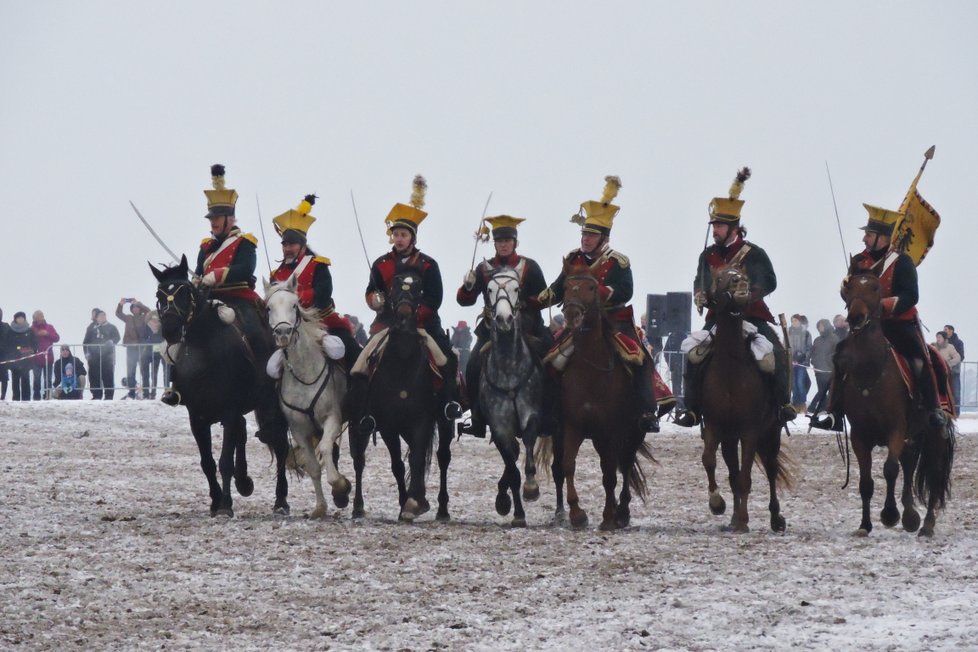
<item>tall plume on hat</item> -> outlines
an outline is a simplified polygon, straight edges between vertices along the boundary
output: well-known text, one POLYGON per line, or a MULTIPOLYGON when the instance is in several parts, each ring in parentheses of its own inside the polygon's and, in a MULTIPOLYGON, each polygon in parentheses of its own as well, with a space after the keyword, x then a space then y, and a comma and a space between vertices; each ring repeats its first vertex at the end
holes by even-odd
POLYGON ((313 205, 318 197, 314 194, 309 194, 304 196, 304 199, 300 203, 297 208, 298 212, 304 215, 308 215, 311 211, 313 205))
POLYGON ((622 184, 620 178, 614 175, 605 176, 605 185, 602 196, 601 203, 608 204, 617 196, 622 184))
POLYGON ((215 164, 211 166, 212 185, 215 190, 225 190, 225 167, 221 164, 215 164))
POLYGON ((425 206, 425 198, 427 187, 427 183, 425 179, 422 175, 418 174, 413 178, 413 187, 410 202, 411 206, 420 210, 425 206))
POLYGON ((745 166, 739 170, 729 190, 729 199, 739 199, 740 196, 743 190, 745 181, 749 179, 751 175, 751 171, 750 168, 745 166))

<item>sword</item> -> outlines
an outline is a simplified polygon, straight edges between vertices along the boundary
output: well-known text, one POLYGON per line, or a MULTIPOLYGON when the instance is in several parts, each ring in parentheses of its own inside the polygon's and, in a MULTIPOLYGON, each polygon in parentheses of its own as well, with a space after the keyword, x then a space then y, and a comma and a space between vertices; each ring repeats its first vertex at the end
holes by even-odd
POLYGON ((178 258, 174 252, 167 246, 150 225, 131 200, 128 201, 141 221, 150 233, 163 248, 171 257, 174 263, 180 264, 178 258))
POLYGON ((851 259, 851 258, 845 247, 845 241, 842 233, 841 224, 837 207, 835 195, 828 164, 826 159, 825 163, 826 169, 836 218, 845 259, 844 265, 848 271, 851 259))
POLYGON ((353 192, 351 187, 350 195, 352 206, 361 243, 365 257, 366 263, 368 267, 368 275, 372 270, 370 260, 366 248, 356 206, 353 192))
POLYGON ((474 271, 475 267, 475 262, 478 244, 479 244, 481 240, 480 233, 484 219, 485 219, 486 213, 493 194, 492 190, 488 197, 475 234, 475 242, 470 269, 474 271))
POLYGON ((271 268, 270 259, 267 247, 266 241, 266 237, 264 231, 263 224, 263 220, 261 214, 260 205, 257 193, 256 194, 256 203, 259 219, 259 224, 262 236, 262 242, 266 258, 267 265, 269 270, 269 277, 271 277, 271 268))

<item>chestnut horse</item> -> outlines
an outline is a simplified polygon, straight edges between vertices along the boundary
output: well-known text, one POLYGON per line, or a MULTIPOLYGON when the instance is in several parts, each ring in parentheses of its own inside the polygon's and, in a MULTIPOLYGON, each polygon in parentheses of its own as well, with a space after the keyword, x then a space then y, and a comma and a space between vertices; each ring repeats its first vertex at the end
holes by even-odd
POLYGON ((571 526, 582 527, 588 522, 587 514, 580 506, 575 480, 576 458, 584 439, 591 439, 600 459, 605 500, 601 530, 628 527, 630 519, 629 505, 632 490, 644 501, 647 489, 645 477, 637 456, 654 461, 650 450, 644 441, 645 433, 639 425, 640 414, 631 373, 640 373, 638 368, 630 371, 616 350, 612 326, 601 306, 598 282, 590 268, 581 265, 570 268, 565 265, 565 274, 563 310, 567 329, 573 339, 573 350, 561 379, 562 433, 554 439, 554 478, 557 488, 558 515, 562 512, 562 483, 566 479, 571 526), (618 501, 615 496, 618 471, 622 476, 622 489, 618 501))
POLYGON ((920 536, 933 536, 937 509, 942 509, 949 494, 955 441, 954 425, 949 421, 945 426, 930 425, 925 409, 910 397, 880 325, 881 307, 879 279, 871 272, 852 276, 843 283, 842 295, 847 304, 850 335, 836 351, 836 368, 840 376, 833 391, 840 391, 846 416, 851 424, 850 440, 859 465, 859 489, 862 502, 862 517, 857 535, 866 537, 872 529, 869 511, 874 488, 872 476, 872 449, 877 446, 887 447, 887 456, 883 469, 886 486, 886 496, 879 520, 889 528, 902 519, 893 493, 901 465, 904 473, 901 501, 903 505, 902 526, 908 532, 920 531, 920 536), (921 502, 928 505, 923 527, 914 503, 914 490, 921 502))
POLYGON ((735 501, 730 523, 722 529, 738 532, 749 532, 748 501, 752 485, 751 472, 755 457, 762 464, 769 482, 770 494, 769 508, 771 529, 778 532, 786 530, 786 522, 780 511, 777 489, 778 485, 789 485, 791 480, 781 448, 781 429, 772 382, 758 366, 743 332, 743 313, 750 301, 750 281, 743 269, 730 265, 716 275, 709 296, 716 318, 712 352, 702 368, 703 424, 704 447, 702 460, 708 479, 710 509, 716 515, 722 514, 726 508, 715 478, 717 448, 720 448, 729 473, 729 483, 735 501))

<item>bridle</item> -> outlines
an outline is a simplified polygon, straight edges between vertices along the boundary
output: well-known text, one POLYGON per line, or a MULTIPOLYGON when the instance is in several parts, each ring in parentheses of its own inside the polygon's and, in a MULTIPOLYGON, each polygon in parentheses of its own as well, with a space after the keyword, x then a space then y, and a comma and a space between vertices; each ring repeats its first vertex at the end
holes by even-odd
POLYGON ((519 286, 519 279, 515 271, 509 270, 495 272, 487 282, 486 292, 487 298, 491 298, 491 315, 494 321, 500 305, 504 303, 509 305, 514 316, 522 309, 523 303, 521 296, 523 291, 519 286), (514 302, 507 287, 512 283, 517 283, 516 298, 514 302))
POLYGON ((162 284, 158 287, 157 296, 157 311, 161 319, 168 314, 174 314, 184 326, 189 326, 197 314, 198 292, 188 280, 179 280, 168 284, 175 288, 164 290, 162 284), (182 310, 176 299, 181 291, 189 292, 189 309, 182 310))
MULTIPOLYGON (((598 295, 597 290, 599 283, 595 277, 589 274, 573 274, 567 276, 565 280, 565 288, 563 307, 563 312, 569 326, 570 320, 568 313, 568 307, 579 311, 581 317, 579 323, 571 328, 572 336, 592 330, 585 326, 586 318, 594 309, 599 307, 598 295), (586 283, 594 287, 595 295, 595 300, 586 305, 579 297, 581 285, 586 283)), ((583 357, 583 360, 587 365, 602 373, 611 373, 615 368, 615 353, 613 349, 609 351, 609 359, 607 367, 600 366, 583 357)))
MULTIPOLYGON (((743 271, 735 267, 728 267, 715 277, 713 283, 710 293, 710 298, 714 305, 718 304, 716 297, 719 295, 727 298, 728 302, 736 303, 737 296, 745 296, 749 297, 750 285, 749 279, 743 271), (726 280, 726 282, 723 290, 719 290, 718 286, 721 279, 726 280)), ((742 310, 728 310, 728 312, 731 316, 736 317, 742 316, 742 310)))

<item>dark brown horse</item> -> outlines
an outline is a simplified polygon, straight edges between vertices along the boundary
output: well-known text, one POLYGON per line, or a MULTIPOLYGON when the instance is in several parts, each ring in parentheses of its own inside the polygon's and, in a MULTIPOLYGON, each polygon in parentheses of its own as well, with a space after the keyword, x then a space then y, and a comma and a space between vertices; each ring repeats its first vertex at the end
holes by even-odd
POLYGON ((716 275, 709 297, 713 304, 716 317, 716 329, 711 353, 702 370, 703 422, 704 448, 702 462, 708 477, 710 510, 715 514, 722 514, 726 508, 715 478, 717 448, 720 448, 729 473, 729 482, 734 499, 734 506, 729 525, 723 528, 738 532, 749 532, 748 501, 752 486, 751 471, 755 457, 763 466, 769 482, 770 494, 769 510, 772 531, 784 531, 786 523, 781 513, 777 493, 778 485, 789 485, 791 479, 781 447, 781 426, 778 420, 772 382, 760 368, 743 333, 743 312, 750 300, 750 281, 745 272, 737 267, 726 267, 716 275))
POLYGON ((895 486, 901 465, 904 473, 901 501, 904 507, 902 525, 906 531, 932 537, 936 520, 935 511, 943 507, 949 494, 955 441, 953 423, 942 426, 931 425, 925 410, 910 397, 881 327, 880 287, 878 278, 872 274, 856 274, 845 281, 842 292, 847 305, 850 334, 836 353, 837 378, 834 390, 841 392, 845 414, 851 425, 850 440, 859 465, 859 489, 862 502, 862 517, 857 535, 866 536, 872 529, 869 510, 874 488, 872 476, 872 449, 877 446, 887 447, 887 457, 883 469, 887 489, 880 521, 889 528, 902 519, 895 498, 895 486), (928 507, 923 526, 914 504, 914 493, 928 507))
POLYGON ((587 514, 580 506, 575 480, 576 457, 583 440, 591 439, 600 459, 603 485, 606 497, 601 530, 611 530, 628 526, 630 519, 629 505, 632 491, 645 501, 646 481, 637 456, 653 459, 650 450, 644 440, 645 433, 639 426, 639 407, 630 373, 625 363, 616 351, 611 324, 601 307, 598 282, 588 267, 565 268, 564 300, 563 309, 568 330, 573 338, 573 352, 562 375, 561 388, 563 430, 554 441, 554 478, 557 486, 558 514, 562 509, 562 483, 566 479, 571 526, 582 527, 588 522, 587 514), (618 472, 622 474, 622 491, 617 501, 615 492, 618 472))

